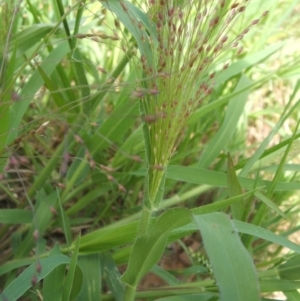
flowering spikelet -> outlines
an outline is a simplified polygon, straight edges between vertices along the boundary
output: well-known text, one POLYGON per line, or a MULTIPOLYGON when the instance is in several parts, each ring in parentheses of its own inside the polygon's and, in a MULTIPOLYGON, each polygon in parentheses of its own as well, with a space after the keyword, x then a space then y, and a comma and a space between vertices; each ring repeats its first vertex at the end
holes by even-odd
MULTIPOLYGON (((160 202, 156 200, 159 189, 164 177, 165 169, 180 139, 178 139, 184 128, 188 119, 208 95, 212 93, 216 74, 209 71, 212 64, 221 53, 229 49, 234 49, 237 56, 243 51, 240 42, 253 26, 258 23, 259 19, 253 21, 233 40, 228 37, 228 33, 238 16, 245 11, 248 1, 204 0, 177 1, 167 0, 150 0, 148 13, 150 18, 156 27, 157 39, 149 38, 152 49, 152 56, 151 63, 143 54, 140 59, 144 75, 147 79, 143 93, 139 95, 143 114, 149 116, 158 116, 153 122, 147 122, 144 118, 147 128, 149 145, 148 156, 149 163, 148 178, 148 190, 151 209, 158 207, 160 202), (146 93, 146 91, 155 91, 155 93, 146 93)), ((223 69, 227 68, 229 64, 225 64, 223 69)))

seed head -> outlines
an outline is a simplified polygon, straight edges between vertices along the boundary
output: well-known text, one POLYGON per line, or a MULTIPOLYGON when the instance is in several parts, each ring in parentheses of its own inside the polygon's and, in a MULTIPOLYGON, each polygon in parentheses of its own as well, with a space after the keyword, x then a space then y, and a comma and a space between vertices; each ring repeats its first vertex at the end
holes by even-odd
MULTIPOLYGON (((215 60, 225 51, 231 51, 235 48, 234 56, 238 56, 244 48, 240 45, 244 37, 260 19, 253 20, 248 26, 233 39, 229 33, 236 19, 244 13, 249 2, 246 0, 236 1, 230 6, 226 5, 226 0, 212 1, 206 1, 190 0, 187 5, 182 5, 181 1, 163 0, 149 0, 149 15, 156 30, 157 38, 150 43, 151 49, 151 57, 146 57, 145 52, 141 55, 140 60, 142 69, 147 78, 143 85, 144 88, 136 88, 130 95, 134 98, 142 99, 144 110, 142 120, 148 124, 149 138, 151 149, 149 168, 149 187, 154 187, 150 199, 155 198, 164 170, 179 142, 188 119, 213 91, 216 78, 218 74, 214 71, 210 71, 215 60)), ((222 71, 229 67, 229 62, 223 65, 222 71)))

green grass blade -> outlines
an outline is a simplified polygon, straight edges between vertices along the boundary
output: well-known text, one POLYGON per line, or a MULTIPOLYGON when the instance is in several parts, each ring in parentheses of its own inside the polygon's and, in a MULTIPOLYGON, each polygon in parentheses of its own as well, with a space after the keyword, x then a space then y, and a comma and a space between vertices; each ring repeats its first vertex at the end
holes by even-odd
MULTIPOLYGON (((274 156, 276 156, 282 153, 283 151, 290 142, 290 141, 298 139, 300 137, 300 133, 295 136, 296 137, 289 138, 265 150, 259 159, 260 159, 253 167, 255 168, 257 164, 257 168, 259 168, 262 166, 268 164, 263 162, 266 160, 268 162, 274 156)), ((241 161, 235 166, 236 170, 240 169, 246 164, 249 159, 245 159, 241 161)))
MULTIPOLYGON (((35 196, 37 192, 42 187, 49 177, 49 176, 57 166, 58 163, 62 161, 62 157, 63 153, 65 150, 65 144, 63 140, 58 147, 56 149, 51 158, 44 167, 41 172, 35 180, 31 187, 29 188, 28 192, 28 196, 31 197, 35 196)), ((73 136, 72 132, 70 130, 69 132, 66 137, 65 136, 66 141, 70 141, 73 136)), ((73 147, 71 143, 70 148, 73 147)))
POLYGON ((219 287, 221 296, 220 297, 220 301, 236 300, 251 301, 260 300, 259 291, 259 285, 255 267, 251 258, 247 251, 242 244, 233 224, 228 217, 220 213, 214 213, 200 216, 194 215, 195 222, 201 232, 207 254, 213 269, 213 272, 219 287))
POLYGON ((165 269, 158 265, 156 265, 151 269, 151 273, 152 273, 156 275, 162 279, 167 283, 170 285, 175 285, 180 283, 180 280, 174 276, 171 272, 165 269))
MULTIPOLYGON (((15 301, 17 300, 32 286, 31 281, 33 275, 35 275, 36 264, 34 263, 23 272, 4 290, 2 294, 8 299, 6 300, 15 301)), ((68 264, 70 261, 69 257, 62 255, 56 255, 44 259, 40 259, 39 262, 42 266, 41 271, 37 276, 37 280, 38 282, 43 279, 52 271, 58 266, 68 264)))
MULTIPOLYGON (((226 174, 221 172, 203 169, 195 167, 190 167, 182 166, 172 165, 168 167, 167 174, 167 178, 179 181, 201 185, 202 184, 210 185, 216 187, 227 187, 227 178, 226 174)), ((241 186, 244 189, 250 190, 257 186, 261 187, 265 186, 267 187, 272 183, 269 181, 263 180, 249 179, 238 175, 238 179, 241 186)), ((274 191, 292 191, 299 190, 300 186, 299 182, 279 182, 276 187, 274 191)))
MULTIPOLYGON (((267 197, 272 197, 277 186, 278 186, 279 180, 282 175, 282 172, 288 155, 290 151, 297 132, 300 124, 300 120, 297 121, 296 127, 294 131, 293 136, 294 139, 290 140, 290 143, 288 144, 283 156, 282 157, 280 161, 280 163, 277 169, 274 177, 269 186, 268 185, 267 197)), ((267 208, 265 204, 261 204, 261 205, 258 211, 253 220, 253 224, 259 225, 262 221, 264 217, 267 208)), ((272 205, 272 202, 268 202, 269 205, 272 205)), ((265 198, 264 200, 265 202, 269 199, 265 198)), ((279 210, 275 211, 279 213, 279 210)), ((273 208, 275 207, 274 205, 273 208)))
POLYGON ((257 189, 249 191, 248 192, 243 194, 237 195, 234 196, 224 200, 216 201, 213 203, 201 206, 200 207, 191 209, 191 211, 195 214, 203 214, 208 213, 215 212, 219 210, 227 207, 232 206, 237 203, 240 202, 248 196, 252 195, 257 189))
POLYGON ((257 66, 255 65, 262 61, 265 62, 270 56, 278 51, 283 47, 285 43, 281 42, 276 44, 272 44, 259 51, 255 53, 251 53, 234 63, 229 66, 226 70, 221 72, 216 79, 216 85, 219 85, 227 81, 233 77, 238 75, 245 70, 257 66))
POLYGON ((59 265, 61 266, 58 266, 49 273, 45 278, 43 282, 43 301, 61 301, 63 288, 63 282, 65 273, 65 269, 66 269, 64 265, 59 265))
MULTIPOLYGON (((228 152, 227 176, 227 180, 229 192, 229 196, 234 197, 234 196, 242 194, 242 190, 237 178, 233 162, 231 157, 229 153, 228 152)), ((232 214, 234 219, 241 220, 243 219, 245 209, 245 206, 243 202, 238 202, 231 205, 232 214)))
POLYGON ((135 122, 134 118, 131 116, 138 116, 138 106, 134 104, 130 106, 128 104, 127 99, 118 105, 104 123, 99 128, 98 132, 96 132, 94 136, 88 141, 86 141, 87 146, 92 155, 93 154, 110 145, 110 141, 118 142, 118 141, 128 130, 135 122))
MULTIPOLYGON (((97 106, 103 99, 107 93, 112 87, 115 82, 114 80, 110 81, 112 82, 106 83, 102 86, 101 85, 101 90, 91 97, 92 111, 93 109, 94 111, 97 106)), ((132 57, 133 53, 132 49, 129 49, 124 55, 122 59, 121 59, 119 63, 114 70, 111 75, 111 78, 114 79, 118 78, 132 57)))
POLYGON ((278 214, 287 220, 288 218, 284 212, 278 208, 275 203, 274 203, 267 197, 260 192, 256 192, 255 195, 258 199, 262 201, 266 206, 273 210, 278 214))
POLYGON ((26 235, 18 247, 17 251, 15 255, 16 258, 20 258, 23 256, 28 256, 34 245, 34 241, 33 236, 35 230, 38 230, 39 236, 42 236, 45 232, 45 231, 49 226, 50 221, 53 216, 50 209, 51 207, 55 208, 57 199, 55 192, 53 192, 46 196, 42 194, 37 194, 36 200, 37 200, 35 207, 35 219, 33 219, 30 228, 26 234, 26 235))
POLYGON ((31 223, 33 219, 33 215, 31 211, 22 209, 0 209, 0 223, 5 224, 22 224, 31 223))
POLYGON ((79 293, 81 289, 82 283, 82 273, 81 269, 77 267, 78 256, 80 237, 77 240, 75 248, 70 264, 67 276, 66 276, 63 288, 62 299, 63 300, 65 301, 74 300, 75 298, 79 293))
POLYGON ((300 101, 298 101, 290 108, 291 105, 293 100, 293 96, 289 98, 289 103, 285 106, 285 110, 280 119, 275 126, 274 126, 269 134, 260 145, 259 147, 254 154, 247 162, 242 169, 239 175, 242 176, 246 176, 250 171, 253 166, 261 157, 266 149, 271 140, 279 130, 287 118, 292 115, 293 112, 299 107, 300 103, 300 101))
MULTIPOLYGON (((85 100, 90 96, 90 90, 86 76, 86 74, 81 54, 78 49, 79 48, 75 48, 72 54, 73 62, 76 72, 78 81, 78 85, 83 88, 81 88, 81 98, 85 100)), ((83 113, 87 116, 89 117, 91 113, 91 102, 89 101, 84 101, 82 107, 83 105, 83 113)))
POLYGON ((79 301, 90 301, 97 300, 101 301, 101 280, 102 282, 101 275, 101 264, 100 260, 101 258, 99 253, 97 254, 92 254, 81 256, 79 256, 78 260, 78 264, 82 270, 83 276, 83 281, 81 290, 76 300, 79 301))
POLYGON ((299 301, 300 299, 300 293, 296 290, 287 292, 284 293, 285 295, 288 299, 288 301, 299 301))
POLYGON ((133 36, 137 43, 139 50, 147 59, 149 65, 152 66, 152 54, 151 47, 147 38, 146 39, 147 33, 144 29, 140 29, 138 25, 141 20, 146 27, 150 28, 150 33, 155 34, 154 27, 148 25, 152 24, 151 23, 146 14, 141 11, 136 7, 132 4, 126 0, 121 2, 117 0, 113 0, 108 2, 103 1, 102 4, 108 9, 114 12, 117 16, 118 20, 124 24, 124 25, 133 36))
POLYGON ((58 189, 58 187, 56 191, 57 193, 57 198, 58 198, 60 223, 66 238, 67 244, 69 246, 71 245, 72 237, 70 223, 69 218, 66 213, 62 205, 61 199, 60 197, 60 193, 58 189))
POLYGON ((209 142, 205 148, 199 160, 198 167, 205 168, 212 164, 213 160, 218 156, 220 152, 228 143, 236 130, 237 124, 244 110, 245 105, 247 100, 249 91, 243 89, 249 86, 251 82, 246 76, 242 75, 235 89, 235 91, 243 90, 245 91, 237 96, 232 98, 228 106, 223 124, 222 125, 219 130, 209 142))
POLYGON ((276 292, 280 291, 284 292, 287 291, 291 291, 295 290, 300 289, 300 282, 298 281, 286 280, 276 279, 272 279, 270 280, 264 280, 260 281, 260 285, 262 293, 263 292, 276 292))
MULTIPOLYGON (((268 190, 268 196, 272 196, 274 192, 276 187, 278 184, 279 180, 282 175, 282 170, 283 172, 284 165, 287 159, 287 157, 290 151, 294 141, 300 125, 300 121, 299 119, 294 130, 294 132, 289 144, 288 144, 284 154, 281 159, 277 170, 276 171, 274 178, 271 185, 268 190)), ((300 102, 299 103, 300 105, 300 102)))
POLYGON ((10 272, 11 271, 21 267, 27 266, 33 263, 34 262, 36 262, 36 259, 34 258, 24 258, 26 259, 21 259, 17 260, 9 261, 3 264, 0 268, 0 276, 4 275, 5 274, 10 272))
POLYGON ((288 261, 278 267, 278 269, 279 275, 281 279, 294 280, 300 280, 300 256, 298 253, 297 255, 287 260, 288 261))
POLYGON ((190 213, 185 209, 170 209, 161 216, 152 227, 148 235, 144 235, 137 238, 133 246, 133 249, 129 261, 127 269, 121 280, 131 287, 136 287, 138 282, 157 262, 160 258, 165 247, 170 231, 186 224, 190 221, 190 213))
MULTIPOLYGON (((32 98, 42 86, 44 82, 38 70, 36 70, 22 89, 20 95, 21 101, 13 104, 11 110, 10 118, 11 122, 10 127, 12 129, 17 129, 20 125, 22 119, 29 105, 32 100, 32 98)), ((53 50, 40 66, 44 71, 47 76, 50 76, 54 70, 57 64, 59 64, 62 59, 69 51, 68 44, 65 42, 63 42, 53 50), (51 62, 51 64, 48 63, 51 62)), ((15 138, 18 132, 14 131, 10 133, 8 143, 11 143, 15 138)))
POLYGON ((14 37, 11 44, 12 46, 16 45, 13 43, 16 43, 18 51, 18 55, 21 56, 29 49, 31 48, 36 44, 49 33, 50 33, 52 29, 53 31, 54 25, 44 24, 39 24, 33 25, 21 31, 16 35, 14 37))
POLYGON ((300 246, 292 242, 286 238, 282 236, 276 234, 271 231, 268 230, 258 226, 243 222, 239 221, 233 221, 237 230, 242 233, 243 233, 255 236, 285 247, 295 252, 300 253, 300 246))
MULTIPOLYGON (((8 140, 10 120, 10 108, 12 103, 12 91, 5 87, 13 86, 14 76, 16 65, 16 55, 17 51, 15 46, 9 60, 5 57, 1 58, 1 52, 0 55, 0 67, 1 71, 0 78, 0 88, 1 86, 0 93, 0 154, 7 144, 8 140), (6 93, 2 92, 6 90, 6 93)), ((0 163, 0 170, 3 170, 4 165, 0 163)))
POLYGON ((59 108, 64 106, 66 103, 61 92, 59 90, 56 84, 56 83, 53 82, 50 77, 48 77, 46 73, 44 71, 40 66, 37 66, 37 69, 39 72, 44 81, 47 88, 51 93, 51 95, 54 100, 56 104, 59 108))
POLYGON ((66 18, 62 17, 65 15, 64 4, 63 5, 62 0, 56 0, 55 2, 58 8, 60 15, 60 16, 62 19, 63 24, 66 35, 68 39, 68 42, 71 48, 71 35, 68 22, 66 18))
POLYGON ((114 298, 114 300, 119 301, 123 301, 124 299, 125 289, 123 284, 121 281, 121 276, 119 271, 116 265, 111 256, 108 252, 103 252, 105 253, 101 253, 101 261, 103 265, 104 277, 105 281, 107 284, 114 298))
POLYGON ((202 294, 185 295, 160 298, 155 301, 217 301, 218 299, 218 298, 215 294, 211 293, 204 293, 202 294))
POLYGON ((81 242, 80 249, 81 252, 102 251, 107 250, 116 246, 128 243, 129 242, 134 240, 135 234, 137 230, 137 222, 133 222, 119 227, 111 227, 97 230, 86 235, 81 238, 81 242))

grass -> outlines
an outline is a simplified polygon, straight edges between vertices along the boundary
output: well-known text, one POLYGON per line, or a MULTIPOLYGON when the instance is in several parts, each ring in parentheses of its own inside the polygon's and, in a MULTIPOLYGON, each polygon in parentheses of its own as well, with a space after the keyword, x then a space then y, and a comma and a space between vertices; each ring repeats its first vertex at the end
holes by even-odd
POLYGON ((47 3, 28 1, 0 1, 1 24, 0 39, 0 239, 1 261, 0 274, 1 300, 226 300, 299 300, 299 274, 298 270, 300 248, 294 239, 298 230, 299 172, 297 147, 299 135, 299 54, 297 49, 289 50, 299 40, 297 12, 299 6, 296 1, 241 1, 240 5, 233 1, 185 2, 177 1, 174 9, 165 1, 133 2, 107 1, 54 1, 47 3), (175 245, 181 245, 190 263, 171 271, 161 263, 175 245), (150 273, 160 278, 160 287, 151 287, 150 273), (190 250, 186 243, 187 238, 204 247, 190 250), (237 20, 228 19, 235 9, 237 20))

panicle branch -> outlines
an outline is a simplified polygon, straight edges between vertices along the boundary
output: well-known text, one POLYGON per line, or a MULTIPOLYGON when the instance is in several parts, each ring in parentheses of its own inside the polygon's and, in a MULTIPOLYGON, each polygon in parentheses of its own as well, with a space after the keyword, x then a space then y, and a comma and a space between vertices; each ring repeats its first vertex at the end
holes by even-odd
MULTIPOLYGON (((134 92, 140 100, 147 115, 152 116, 161 116, 153 122, 147 124, 151 149, 149 167, 149 187, 154 186, 152 198, 156 194, 166 167, 179 142, 185 126, 188 119, 199 106, 203 103, 204 99, 212 93, 217 74, 211 71, 217 58, 225 51, 235 49, 235 56, 239 55, 242 51, 241 41, 251 28, 260 22, 260 18, 252 21, 247 27, 234 38, 229 34, 237 18, 244 13, 250 0, 233 1, 219 0, 192 0, 188 1, 156 0, 149 0, 149 8, 148 13, 156 29, 157 41, 149 37, 149 42, 152 48, 153 57, 150 61, 142 54, 140 60, 144 76, 147 80, 145 89, 134 92), (158 93, 144 93, 150 89, 158 93), (158 165, 161 169, 150 168, 158 165)), ((223 70, 229 67, 229 62, 223 66, 223 70)), ((265 16, 267 11, 261 17, 265 16)))

